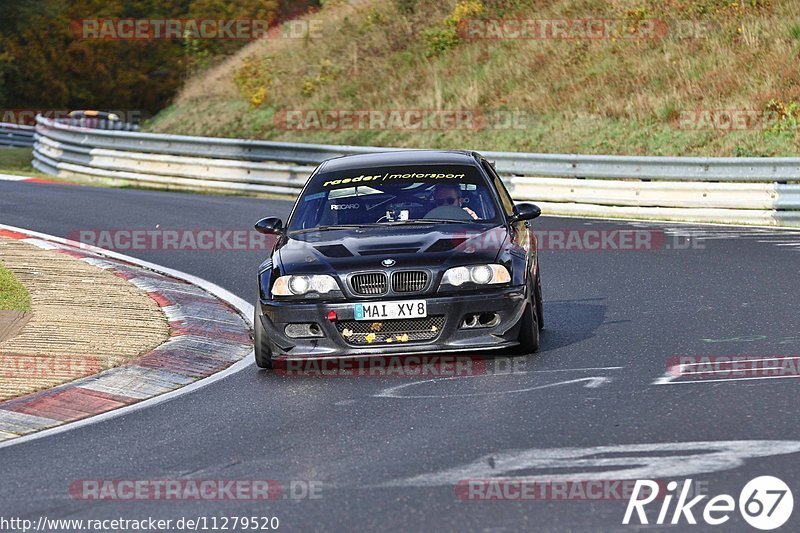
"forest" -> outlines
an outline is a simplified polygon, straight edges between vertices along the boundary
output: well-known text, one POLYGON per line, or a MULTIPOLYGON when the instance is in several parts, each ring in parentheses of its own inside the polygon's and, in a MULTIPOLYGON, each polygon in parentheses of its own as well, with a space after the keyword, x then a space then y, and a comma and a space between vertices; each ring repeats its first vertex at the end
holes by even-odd
POLYGON ((195 34, 156 39, 97 38, 80 30, 100 21, 145 20, 153 22, 199 20, 238 20, 258 21, 273 27, 288 19, 319 7, 315 0, 71 0, 0 0, 0 104, 5 121, 19 116, 21 121, 29 121, 33 110, 38 112, 85 109, 131 110, 133 116, 153 115, 167 105, 186 79, 211 66, 248 43, 247 38, 201 38, 195 34))

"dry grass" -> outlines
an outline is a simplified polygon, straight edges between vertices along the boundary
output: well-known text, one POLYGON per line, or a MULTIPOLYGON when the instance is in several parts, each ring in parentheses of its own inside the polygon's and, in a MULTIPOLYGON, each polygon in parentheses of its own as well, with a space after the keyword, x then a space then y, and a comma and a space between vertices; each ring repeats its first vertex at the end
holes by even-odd
POLYGON ((16 309, 31 309, 30 319, 17 334, 0 342, 0 401, 59 385, 124 363, 160 345, 169 338, 169 325, 163 312, 145 291, 108 271, 57 251, 43 249, 19 240, 0 238, 0 263, 13 274, 26 292, 17 299, 16 309))
POLYGON ((424 35, 453 13, 456 0, 439 3, 416 1, 416 13, 402 13, 397 6, 414 1, 331 2, 320 12, 306 17, 324 21, 323 39, 287 39, 253 43, 228 60, 189 82, 172 105, 150 125, 154 131, 295 141, 524 151, 672 155, 796 155, 800 139, 795 128, 779 132, 756 128, 737 131, 685 128, 679 119, 683 110, 750 110, 762 113, 772 100, 789 106, 800 101, 800 4, 791 0, 748 0, 736 2, 717 0, 642 0, 638 2, 587 0, 484 0, 482 17, 663 19, 671 30, 660 40, 500 40, 460 42, 454 48, 429 57, 424 35), (284 131, 272 122, 277 111, 286 110, 339 109, 445 109, 508 110, 526 114, 525 128, 433 131, 367 130, 327 131, 284 131), (685 38, 678 34, 678 22, 690 19, 702 25, 698 36, 685 38))

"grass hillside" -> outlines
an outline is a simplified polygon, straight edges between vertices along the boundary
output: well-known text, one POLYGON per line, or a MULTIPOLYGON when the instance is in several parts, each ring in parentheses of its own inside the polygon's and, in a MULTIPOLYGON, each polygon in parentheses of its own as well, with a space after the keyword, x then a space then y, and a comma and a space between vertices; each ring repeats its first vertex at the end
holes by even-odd
POLYGON ((321 38, 314 32, 305 38, 275 39, 253 43, 228 60, 188 81, 173 103, 149 124, 150 131, 305 142, 544 152, 673 155, 749 156, 798 155, 800 144, 800 3, 795 0, 553 0, 366 0, 328 1, 321 11, 305 16, 321 24, 321 38), (340 110, 410 110, 469 110, 486 117, 515 117, 516 124, 498 124, 499 118, 472 130, 463 127, 421 130, 393 127, 382 129, 352 127, 339 130, 285 128, 280 120, 287 111, 340 110), (479 18, 491 26, 496 19, 581 19, 621 21, 624 35, 599 38, 469 39, 463 29, 479 18), (656 37, 645 38, 640 29, 657 20, 656 37), (733 110, 734 122, 725 121, 733 110))

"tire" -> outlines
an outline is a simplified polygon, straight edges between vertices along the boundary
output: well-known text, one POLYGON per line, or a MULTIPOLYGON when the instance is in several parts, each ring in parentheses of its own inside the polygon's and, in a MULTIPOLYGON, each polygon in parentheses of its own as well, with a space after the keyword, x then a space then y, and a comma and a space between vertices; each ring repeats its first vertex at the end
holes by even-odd
POLYGON ((530 300, 526 305, 521 321, 521 326, 519 336, 519 349, 522 354, 528 354, 537 352, 539 348, 539 322, 536 311, 538 306, 535 290, 529 290, 530 300))
POLYGON ((273 363, 272 352, 268 341, 266 332, 261 321, 256 307, 254 322, 255 337, 254 341, 255 359, 257 366, 264 369, 273 369, 273 363))
POLYGON ((542 294, 541 283, 540 271, 537 270, 537 277, 535 287, 536 312, 538 327, 539 331, 543 330, 545 325, 544 320, 544 315, 542 294))

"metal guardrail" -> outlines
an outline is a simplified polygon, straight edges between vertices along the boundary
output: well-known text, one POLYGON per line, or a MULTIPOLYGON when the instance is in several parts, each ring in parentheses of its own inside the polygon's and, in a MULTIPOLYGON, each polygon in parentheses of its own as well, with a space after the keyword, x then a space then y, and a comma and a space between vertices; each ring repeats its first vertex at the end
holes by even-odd
POLYGON ((9 147, 32 147, 34 143, 34 127, 7 123, 0 123, 0 146, 9 147))
MULTIPOLYGON (((35 126, 22 125, 10 123, 4 123, 0 122, 0 146, 11 147, 33 147, 34 143, 35 126)), ((118 120, 112 120, 93 116, 91 117, 71 118, 59 119, 59 122, 68 126, 93 129, 115 131, 125 131, 134 132, 139 130, 138 124, 129 123, 118 120)))
MULTIPOLYGON (((800 169, 800 158, 719 158, 608 156, 483 152, 496 166, 516 200, 535 200, 549 213, 587 216, 652 218, 706 222, 743 223, 771 225, 800 225, 800 169)), ((101 130, 84 128, 64 121, 37 117, 33 166, 48 174, 128 181, 179 188, 296 194, 316 164, 331 157, 402 149, 292 143, 101 130)))

